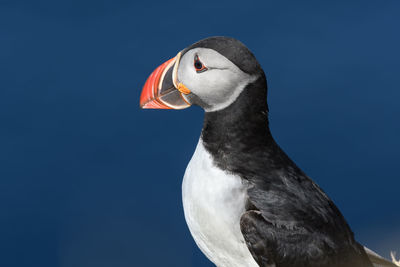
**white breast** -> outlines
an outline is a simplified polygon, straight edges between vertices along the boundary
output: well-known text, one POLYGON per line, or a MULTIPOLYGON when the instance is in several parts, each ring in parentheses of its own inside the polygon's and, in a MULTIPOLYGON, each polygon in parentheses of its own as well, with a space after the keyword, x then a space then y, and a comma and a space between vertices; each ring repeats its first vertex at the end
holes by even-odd
POLYGON ((213 164, 211 156, 205 149, 200 139, 195 152, 186 170, 182 186, 183 202, 185 218, 191 233, 195 241, 204 254, 215 264, 219 267, 256 267, 258 266, 252 257, 246 245, 240 229, 240 218, 245 210, 246 192, 246 185, 242 183, 241 178, 227 173, 218 168, 213 164))

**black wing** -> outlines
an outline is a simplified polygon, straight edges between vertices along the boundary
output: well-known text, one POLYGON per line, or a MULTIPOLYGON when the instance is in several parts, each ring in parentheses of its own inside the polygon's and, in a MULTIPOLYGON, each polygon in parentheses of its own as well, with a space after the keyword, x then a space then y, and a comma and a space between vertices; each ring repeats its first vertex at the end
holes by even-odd
POLYGON ((273 239, 269 232, 271 225, 263 219, 261 214, 257 211, 252 210, 248 211, 242 215, 240 223, 241 230, 246 242, 247 246, 253 257, 259 266, 274 266, 274 248, 273 239))
POLYGON ((213 112, 206 112, 202 134, 202 141, 207 151, 212 155, 213 161, 220 169, 239 176, 250 185, 247 191, 249 202, 259 214, 247 213, 242 217, 242 231, 251 251, 261 266, 273 260, 277 267, 292 266, 340 266, 365 267, 372 266, 362 247, 354 239, 353 234, 342 215, 333 203, 320 188, 299 169, 280 148, 273 139, 268 126, 268 108, 265 101, 266 95, 266 79, 261 70, 261 77, 253 83, 247 85, 234 103, 224 109, 213 112), (354 257, 359 262, 354 262, 354 257))
POLYGON ((295 266, 300 267, 331 267, 336 266, 347 267, 363 267, 372 266, 364 250, 354 239, 353 234, 340 212, 333 203, 320 188, 293 165, 291 168, 270 173, 273 177, 269 176, 268 179, 253 176, 249 182, 248 197, 251 208, 241 216, 241 230, 248 247, 257 263, 261 266, 268 266, 287 267, 295 266))

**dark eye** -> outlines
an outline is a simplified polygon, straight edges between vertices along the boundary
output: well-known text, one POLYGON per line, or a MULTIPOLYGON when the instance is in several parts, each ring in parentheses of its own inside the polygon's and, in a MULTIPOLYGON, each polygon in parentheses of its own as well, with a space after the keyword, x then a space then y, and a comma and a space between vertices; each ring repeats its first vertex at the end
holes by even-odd
POLYGON ((197 73, 200 73, 206 71, 207 69, 204 65, 200 60, 198 56, 196 55, 194 59, 194 66, 196 70, 197 73))

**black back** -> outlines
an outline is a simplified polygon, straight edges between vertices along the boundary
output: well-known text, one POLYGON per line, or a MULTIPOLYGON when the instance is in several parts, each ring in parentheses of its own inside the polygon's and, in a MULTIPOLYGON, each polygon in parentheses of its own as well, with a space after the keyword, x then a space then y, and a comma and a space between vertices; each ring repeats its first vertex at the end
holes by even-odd
MULTIPOLYGON (((298 168, 294 162, 284 153, 274 140, 270 132, 268 124, 268 109, 266 101, 267 88, 265 75, 258 65, 259 79, 246 87, 236 101, 225 109, 213 112, 206 112, 201 136, 205 147, 211 154, 216 165, 220 168, 230 173, 236 174, 249 183, 248 195, 249 209, 259 211, 264 221, 274 227, 270 228, 262 226, 263 233, 257 232, 257 236, 245 236, 246 241, 258 239, 265 245, 265 251, 269 251, 277 267, 288 266, 372 266, 363 249, 354 239, 353 234, 341 213, 334 204, 322 190, 298 168), (267 232, 273 237, 273 241, 267 239, 267 232), (293 233, 299 234, 294 242, 293 233), (271 253, 271 247, 276 249, 271 253)), ((258 63, 246 63, 244 68, 248 70, 255 67, 258 63)), ((244 234, 250 227, 250 223, 241 227, 244 234)), ((247 242, 250 250, 255 258, 254 250, 251 242, 247 242)), ((229 59, 240 60, 230 54, 229 59)), ((202 42, 208 44, 207 40, 202 42)))

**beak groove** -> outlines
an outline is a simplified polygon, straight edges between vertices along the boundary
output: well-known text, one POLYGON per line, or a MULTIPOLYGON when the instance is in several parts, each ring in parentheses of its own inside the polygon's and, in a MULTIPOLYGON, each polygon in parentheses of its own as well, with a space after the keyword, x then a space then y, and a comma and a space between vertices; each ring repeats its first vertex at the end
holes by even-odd
POLYGON ((188 107, 191 105, 185 98, 180 91, 175 85, 177 82, 177 71, 179 63, 181 52, 176 57, 172 58, 164 63, 154 70, 146 81, 143 87, 142 92, 140 98, 140 107, 144 109, 183 109, 188 107))
POLYGON ((172 109, 163 103, 159 100, 158 95, 160 84, 161 77, 164 78, 166 68, 171 62, 174 63, 176 58, 172 58, 161 65, 153 71, 146 81, 143 87, 142 92, 140 98, 140 107, 144 109, 172 109))

